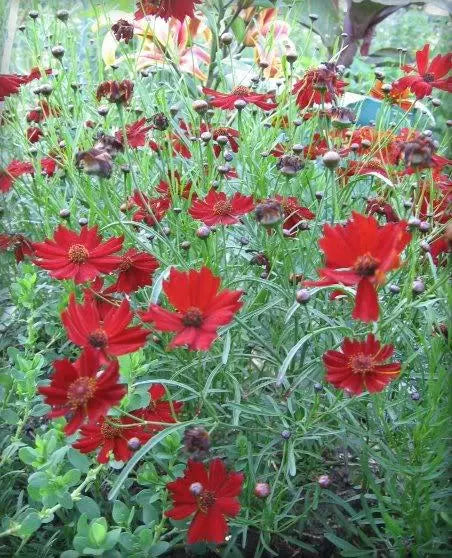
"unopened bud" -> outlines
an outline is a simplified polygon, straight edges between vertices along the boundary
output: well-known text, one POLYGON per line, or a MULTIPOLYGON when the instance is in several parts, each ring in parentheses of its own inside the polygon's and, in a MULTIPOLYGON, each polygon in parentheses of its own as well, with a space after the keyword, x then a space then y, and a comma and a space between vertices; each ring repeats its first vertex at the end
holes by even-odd
POLYGON ((200 495, 203 491, 203 486, 202 484, 198 482, 193 482, 195 483, 190 484, 189 490, 192 495, 195 496, 195 497, 200 495))
POLYGON ((330 486, 331 482, 331 480, 329 476, 325 474, 326 475, 323 475, 319 476, 317 481, 319 486, 322 488, 327 488, 330 486))
POLYGON ((221 35, 220 38, 221 43, 227 46, 231 44, 233 41, 233 37, 232 33, 226 32, 221 35))
POLYGON ((335 151, 327 151, 329 152, 325 153, 322 159, 324 164, 327 168, 332 169, 336 168, 339 164, 341 159, 339 154, 335 151))
POLYGON ((193 102, 192 105, 193 110, 199 114, 203 114, 204 113, 208 110, 208 103, 204 100, 200 99, 193 102))
POLYGON ((300 304, 306 304, 310 301, 311 295, 308 289, 301 289, 296 292, 296 301, 300 304))
POLYGON ((129 440, 127 445, 130 450, 135 451, 137 450, 141 447, 141 443, 139 439, 140 438, 134 437, 129 440))
POLYGON ((201 239, 207 239, 209 236, 211 232, 211 229, 206 225, 201 225, 196 232, 196 235, 201 239))
POLYGON ((257 482, 254 489, 254 494, 259 498, 260 498, 264 499, 268 497, 270 493, 270 487, 268 483, 262 482, 257 482))

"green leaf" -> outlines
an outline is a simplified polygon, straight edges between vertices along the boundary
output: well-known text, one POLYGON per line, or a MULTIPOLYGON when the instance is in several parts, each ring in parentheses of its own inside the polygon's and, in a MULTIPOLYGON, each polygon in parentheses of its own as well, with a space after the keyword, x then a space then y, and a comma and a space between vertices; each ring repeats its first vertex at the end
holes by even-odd
POLYGON ((149 551, 152 557, 156 557, 167 552, 171 545, 167 542, 165 541, 161 541, 151 546, 150 551, 149 551))
POLYGON ((107 527, 105 518, 100 518, 100 519, 92 523, 89 528, 88 535, 89 540, 94 543, 98 548, 103 544, 106 539, 107 535, 107 527))
POLYGON ((41 520, 37 512, 30 512, 21 523, 20 531, 20 535, 25 538, 30 536, 37 530, 38 530, 41 525, 41 520))
POLYGON ((76 469, 82 473, 87 473, 89 469, 90 465, 90 461, 88 457, 72 447, 68 449, 67 455, 68 459, 75 469, 76 469))
POLYGON ((99 516, 101 512, 99 507, 95 500, 87 496, 83 496, 76 502, 76 506, 81 513, 86 515, 89 519, 93 519, 99 516))
POLYGON ((119 500, 116 500, 113 505, 112 516, 114 520, 117 524, 126 523, 129 517, 130 511, 126 504, 119 500))
POLYGON ((21 449, 20 447, 18 454, 21 461, 28 465, 32 465, 32 463, 36 461, 38 457, 38 455, 35 449, 28 447, 22 447, 21 449))
POLYGON ((245 37, 246 33, 246 25, 243 19, 239 18, 237 18, 232 22, 231 29, 232 31, 237 41, 237 42, 242 43, 245 37))

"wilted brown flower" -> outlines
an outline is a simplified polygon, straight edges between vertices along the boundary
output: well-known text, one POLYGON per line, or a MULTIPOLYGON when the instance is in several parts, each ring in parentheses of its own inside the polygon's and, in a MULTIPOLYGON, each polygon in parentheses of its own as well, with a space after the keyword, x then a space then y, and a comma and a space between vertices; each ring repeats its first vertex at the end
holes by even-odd
POLYGON ((104 178, 109 178, 111 175, 113 167, 113 162, 111 156, 107 151, 96 149, 90 149, 92 150, 77 153, 76 158, 76 167, 89 175, 95 175, 104 178))
POLYGON ((109 152, 108 153, 113 159, 118 153, 123 151, 123 147, 122 142, 113 136, 102 134, 97 141, 94 146, 95 151, 96 150, 109 152))
POLYGON ((193 459, 198 460, 206 457, 210 448, 210 438, 209 434, 203 426, 186 428, 183 439, 185 452, 193 459))
POLYGON ((284 175, 289 176, 294 176, 297 172, 303 168, 304 164, 301 158, 295 155, 283 155, 279 160, 276 166, 284 175))
POLYGON ((132 40, 134 33, 134 29, 133 24, 124 19, 120 19, 112 26, 111 30, 115 37, 118 43, 122 38, 127 45, 131 39, 132 40))
POLYGON ((258 223, 267 226, 272 226, 282 221, 284 214, 283 208, 280 202, 272 200, 267 200, 257 205, 255 211, 255 216, 258 223))
POLYGON ((134 85, 132 81, 128 80, 124 80, 120 82, 111 80, 104 82, 99 85, 96 93, 96 97, 99 102, 101 98, 105 97, 109 102, 121 104, 128 104, 133 94, 134 85))

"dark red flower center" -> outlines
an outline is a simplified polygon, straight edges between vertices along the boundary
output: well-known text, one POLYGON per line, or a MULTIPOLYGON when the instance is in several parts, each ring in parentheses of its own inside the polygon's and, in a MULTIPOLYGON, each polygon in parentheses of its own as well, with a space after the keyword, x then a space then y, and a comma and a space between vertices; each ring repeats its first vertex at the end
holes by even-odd
POLYGON ((248 87, 244 86, 238 86, 233 89, 231 94, 237 96, 245 96, 250 94, 252 92, 251 91, 248 87))
POLYGON ((435 75, 432 73, 427 73, 422 76, 424 82, 430 83, 434 81, 435 81, 435 75))
POLYGON ((67 399, 70 407, 74 410, 81 406, 84 406, 93 396, 96 389, 96 379, 88 377, 81 377, 71 383, 68 389, 67 394, 67 399))
POLYGON ((101 433, 104 439, 113 439, 121 436, 121 429, 119 426, 120 422, 111 418, 110 422, 104 422, 101 427, 101 433))
POLYGON ((367 253, 359 257, 358 257, 353 267, 354 271, 359 275, 365 277, 373 276, 380 264, 380 261, 372 256, 370 253, 367 253))
POLYGON ((204 318, 202 312, 199 308, 195 307, 189 307, 182 318, 182 322, 184 326, 189 327, 194 327, 198 328, 203 324, 204 318))
POLYGON ((296 211, 298 207, 297 208, 297 204, 292 200, 287 199, 289 198, 284 198, 279 201, 281 205, 286 216, 290 215, 296 211))
POLYGON ((107 346, 108 342, 108 337, 106 331, 101 328, 94 330, 88 337, 88 341, 90 345, 96 348, 103 348, 107 346))
POLYGON ((350 358, 349 364, 355 374, 367 374, 373 370, 373 361, 371 356, 365 355, 360 353, 350 358))
POLYGON ((119 266, 119 271, 121 272, 125 272, 129 270, 133 265, 133 263, 130 257, 124 256, 122 261, 119 266))
POLYGON ((80 244, 74 244, 69 248, 68 253, 68 257, 71 263, 78 264, 82 264, 86 262, 89 257, 89 252, 85 246, 80 244))
POLYGON ((216 202, 213 207, 214 214, 220 216, 230 215, 232 213, 233 209, 232 204, 227 200, 223 200, 216 202))
POLYGON ((196 497, 198 508, 202 513, 207 513, 211 507, 215 504, 216 498, 214 493, 210 491, 203 491, 196 497))

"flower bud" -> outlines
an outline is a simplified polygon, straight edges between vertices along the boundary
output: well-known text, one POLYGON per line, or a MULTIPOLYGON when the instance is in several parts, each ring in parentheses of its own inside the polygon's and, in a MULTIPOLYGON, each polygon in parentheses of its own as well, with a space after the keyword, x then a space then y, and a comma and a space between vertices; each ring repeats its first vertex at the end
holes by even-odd
POLYGON ((419 225, 419 230, 424 233, 428 232, 430 230, 430 226, 429 222, 425 221, 421 221, 419 225))
POLYGON ((200 100, 195 100, 192 104, 192 106, 193 110, 199 114, 203 114, 204 113, 208 110, 209 105, 208 104, 205 100, 199 99, 200 100))
POLYGON ((61 209, 59 213, 60 218, 64 219, 68 219, 70 216, 70 210, 66 208, 62 209, 61 209))
POLYGON ((57 46, 52 47, 51 52, 53 56, 59 60, 61 60, 63 57, 65 53, 65 51, 64 47, 60 45, 55 45, 57 46))
POLYGON ((88 219, 83 217, 78 220, 78 224, 81 226, 86 226, 88 223, 88 219))
POLYGON ((192 244, 188 241, 183 241, 180 243, 180 247, 181 249, 186 251, 190 249, 191 245, 192 244))
POLYGON ((220 36, 220 42, 225 45, 227 46, 231 44, 233 41, 233 37, 232 33, 226 32, 220 36))
POLYGON ((61 9, 63 10, 58 10, 56 13, 56 18, 64 23, 68 21, 70 15, 68 10, 61 9))
POLYGON ((209 132, 203 132, 200 137, 203 142, 206 143, 210 142, 212 138, 212 134, 209 132))
POLYGON ((322 384, 318 383, 315 383, 314 386, 314 390, 317 392, 321 392, 323 391, 323 387, 322 384))
POLYGON ((247 102, 243 99, 237 99, 234 103, 235 108, 240 111, 244 109, 247 105, 247 102))
POLYGON ((47 97, 52 93, 53 89, 52 85, 50 84, 43 84, 37 89, 39 89, 38 93, 43 95, 47 97))
POLYGON ((28 15, 32 20, 36 20, 39 16, 39 12, 35 10, 33 10, 29 12, 28 15))
POLYGON ((325 474, 318 477, 317 481, 319 486, 322 488, 327 488, 330 486, 331 482, 331 480, 329 476, 325 474))
POLYGON ((418 401, 420 398, 420 394, 416 391, 411 394, 411 399, 414 401, 418 401))
POLYGON ((197 237, 204 240, 208 238, 211 232, 211 229, 206 225, 201 225, 196 232, 197 237))
POLYGON ((264 499, 268 497, 270 493, 270 487, 268 483, 262 482, 256 482, 254 490, 254 494, 259 498, 264 499))
POLYGON ((319 16, 317 14, 313 13, 309 14, 309 19, 313 22, 319 19, 319 16))
POLYGON ((389 289, 392 294, 396 294, 400 293, 400 287, 398 285, 392 284, 389 287, 389 289))
POLYGON ((310 291, 307 289, 301 289, 296 292, 296 299, 297 303, 302 304, 307 304, 309 301, 311 297, 310 291))
POLYGON ((425 285, 421 278, 417 278, 417 279, 413 281, 412 288, 413 294, 422 294, 425 290, 425 285))
POLYGON ((332 169, 336 168, 339 164, 341 159, 339 154, 335 151, 331 150, 324 154, 324 155, 322 159, 324 164, 328 169, 332 169))
POLYGON ((189 487, 189 492, 195 497, 200 495, 203 491, 203 485, 199 482, 193 482, 195 483, 191 483, 189 487))
POLYGON ((291 435, 291 432, 288 430, 286 429, 282 431, 281 434, 280 434, 283 439, 286 440, 290 439, 291 435))
POLYGON ((134 451, 138 450, 141 446, 141 443, 138 437, 133 437, 129 440, 127 445, 130 450, 134 451))

